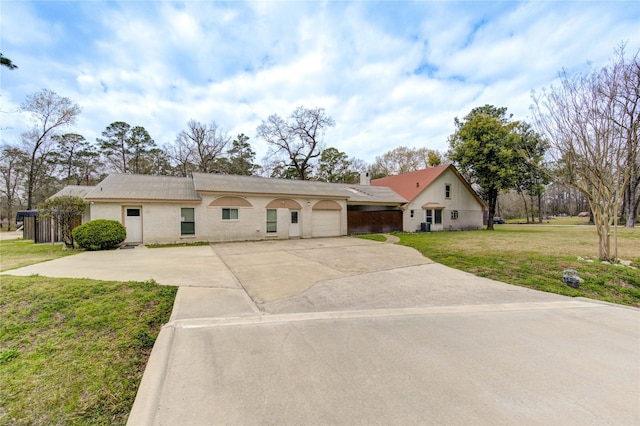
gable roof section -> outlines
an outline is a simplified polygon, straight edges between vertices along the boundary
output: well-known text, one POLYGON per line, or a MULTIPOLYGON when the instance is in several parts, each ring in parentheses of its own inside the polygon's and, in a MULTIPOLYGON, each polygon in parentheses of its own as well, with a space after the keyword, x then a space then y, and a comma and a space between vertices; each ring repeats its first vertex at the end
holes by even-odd
POLYGON ((88 193, 85 197, 86 201, 114 201, 118 200, 163 201, 176 201, 193 202, 200 201, 200 197, 193 187, 193 183, 191 178, 127 174, 113 174, 108 176, 88 193))
POLYGON ((415 198, 449 167, 449 165, 443 165, 415 171, 395 176, 389 176, 371 181, 371 186, 385 186, 389 187, 401 195, 408 200, 411 201, 415 198))
POLYGON ((402 204, 407 201, 391 189, 382 187, 374 188, 366 186, 307 181, 267 178, 251 176, 193 173, 193 180, 196 191, 242 194, 275 195, 346 199, 349 202, 393 203, 402 204))
POLYGON ((385 186, 390 188, 411 202, 442 174, 447 170, 451 170, 464 185, 484 209, 486 209, 486 205, 471 186, 457 170, 453 165, 448 164, 420 170, 394 176, 389 176, 371 181, 371 186, 385 186))
POLYGON ((67 187, 55 195, 66 195, 77 192, 80 197, 83 190, 86 201, 143 201, 196 202, 201 201, 200 192, 211 192, 230 195, 237 194, 273 196, 277 198, 288 197, 308 197, 346 200, 350 204, 402 205, 408 201, 390 188, 382 186, 364 186, 352 184, 340 184, 311 181, 289 180, 247 176, 198 173, 193 173, 193 178, 124 174, 113 174, 108 176, 95 187, 67 187))
POLYGON ((346 194, 342 190, 324 182, 306 181, 281 179, 267 178, 252 176, 231 175, 200 173, 193 173, 193 180, 196 191, 227 193, 294 195, 346 198, 346 194))
POLYGON ((68 185, 49 198, 53 198, 63 196, 74 196, 84 198, 89 192, 95 188, 95 186, 68 185))

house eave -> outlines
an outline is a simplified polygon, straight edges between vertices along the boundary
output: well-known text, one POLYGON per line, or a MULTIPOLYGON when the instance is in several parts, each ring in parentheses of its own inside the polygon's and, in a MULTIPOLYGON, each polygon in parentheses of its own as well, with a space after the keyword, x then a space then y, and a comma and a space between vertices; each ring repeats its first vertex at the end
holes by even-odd
POLYGON ((85 198, 85 201, 90 202, 113 203, 161 203, 184 204, 197 204, 201 203, 201 199, 159 199, 137 198, 85 198))
POLYGON ((202 190, 198 190, 199 193, 209 195, 232 195, 246 197, 257 197, 280 198, 286 198, 284 197, 293 198, 316 199, 348 200, 346 196, 314 194, 296 193, 260 192, 249 192, 227 191, 202 190))

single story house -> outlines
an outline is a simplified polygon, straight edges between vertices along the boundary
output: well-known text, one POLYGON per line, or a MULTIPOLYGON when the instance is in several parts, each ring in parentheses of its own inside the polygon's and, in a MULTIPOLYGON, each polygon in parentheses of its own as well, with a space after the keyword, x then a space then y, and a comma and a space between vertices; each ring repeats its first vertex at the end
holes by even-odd
MULTIPOLYGON (((111 174, 82 197, 87 201, 89 219, 107 219, 118 220, 127 228, 127 243, 163 243, 193 241, 208 241, 215 242, 272 239, 305 238, 348 235, 347 210, 351 207, 400 211, 406 200, 389 188, 380 187, 361 189, 359 185, 338 184, 232 175, 194 173, 191 178, 124 174, 111 174)), ((70 195, 66 188, 55 195, 70 195)), ((401 224, 385 231, 401 230, 401 224)))
MULTIPOLYGON (((380 185, 375 181, 369 186, 366 176, 360 185, 277 179, 249 176, 194 173, 192 177, 179 177, 121 174, 111 174, 94 187, 67 187, 53 196, 78 194, 88 202, 88 209, 82 220, 107 219, 120 221, 127 229, 127 243, 165 243, 202 241, 217 242, 340 236, 349 234, 387 232, 414 229, 406 210, 411 200, 390 186, 380 185)), ((474 192, 469 186, 459 183, 457 187, 474 192)), ((472 227, 470 215, 467 228, 472 227)), ((458 199, 467 200, 459 194, 458 199)), ((467 198, 475 199, 470 193, 467 198)))
POLYGON ((449 164, 433 167, 395 176, 389 176, 371 181, 371 186, 388 187, 409 201, 403 207, 403 231, 408 232, 423 231, 460 230, 482 229, 484 222, 484 213, 488 210, 487 206, 464 178, 460 174, 454 166, 449 164))

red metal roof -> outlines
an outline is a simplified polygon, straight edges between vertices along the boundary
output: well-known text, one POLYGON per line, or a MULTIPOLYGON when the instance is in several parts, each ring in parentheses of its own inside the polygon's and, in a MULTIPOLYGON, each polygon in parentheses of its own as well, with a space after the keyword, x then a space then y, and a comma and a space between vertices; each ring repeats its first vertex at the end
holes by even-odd
POLYGON ((394 176, 389 176, 371 181, 371 186, 387 186, 408 200, 411 201, 421 193, 425 189, 441 174, 452 165, 441 165, 435 167, 429 168, 394 176))

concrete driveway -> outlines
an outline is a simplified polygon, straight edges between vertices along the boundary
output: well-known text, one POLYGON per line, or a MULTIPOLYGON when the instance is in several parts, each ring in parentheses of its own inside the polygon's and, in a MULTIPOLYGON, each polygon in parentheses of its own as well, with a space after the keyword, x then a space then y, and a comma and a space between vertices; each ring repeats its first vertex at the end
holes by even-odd
POLYGON ((175 249, 137 249, 77 255, 6 273, 117 279, 153 279, 162 284, 180 285, 170 323, 163 328, 154 347, 129 419, 130 425, 291 424, 640 424, 640 310, 529 290, 481 278, 435 264, 407 247, 350 238, 233 243, 175 249))

